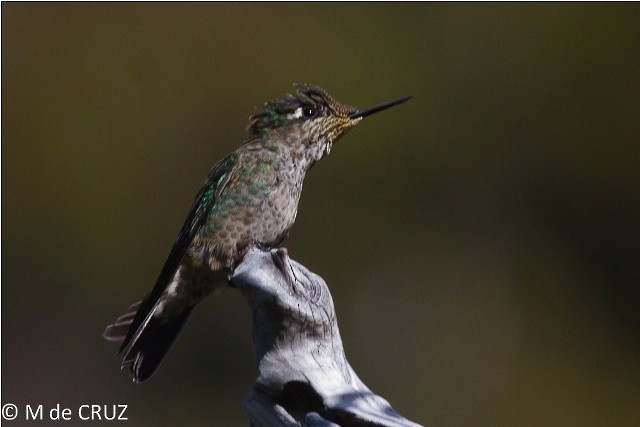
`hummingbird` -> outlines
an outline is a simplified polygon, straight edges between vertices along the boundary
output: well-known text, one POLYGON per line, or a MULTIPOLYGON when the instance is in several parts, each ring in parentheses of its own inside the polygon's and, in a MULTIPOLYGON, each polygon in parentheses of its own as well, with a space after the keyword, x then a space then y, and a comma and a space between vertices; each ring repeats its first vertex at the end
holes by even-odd
POLYGON ((230 287, 229 280, 234 268, 251 247, 267 250, 276 247, 284 240, 295 220, 303 183, 307 171, 330 151, 334 143, 365 117, 405 102, 412 97, 405 97, 364 109, 339 103, 324 90, 315 86, 302 86, 282 99, 267 102, 259 113, 250 116, 245 143, 213 166, 203 186, 197 194, 153 288, 142 300, 130 306, 128 311, 105 329, 103 336, 110 341, 123 341, 119 351, 122 356, 122 368, 128 368, 134 382, 139 383, 149 379, 156 371, 174 344, 196 305, 210 294, 230 287))

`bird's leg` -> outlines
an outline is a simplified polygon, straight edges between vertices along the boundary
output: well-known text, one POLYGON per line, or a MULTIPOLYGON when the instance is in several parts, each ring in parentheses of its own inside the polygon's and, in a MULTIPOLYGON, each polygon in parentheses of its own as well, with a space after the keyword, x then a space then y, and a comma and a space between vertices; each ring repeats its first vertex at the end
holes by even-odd
POLYGON ((250 249, 254 248, 258 249, 262 251, 267 252, 271 250, 271 246, 259 240, 254 239, 249 243, 245 249, 245 255, 250 249))
POLYGON ((245 256, 251 249, 255 248, 261 251, 266 252, 271 251, 271 246, 259 240, 253 239, 243 248, 236 254, 230 267, 228 268, 227 277, 230 284, 230 279, 233 275, 235 268, 241 263, 245 256))

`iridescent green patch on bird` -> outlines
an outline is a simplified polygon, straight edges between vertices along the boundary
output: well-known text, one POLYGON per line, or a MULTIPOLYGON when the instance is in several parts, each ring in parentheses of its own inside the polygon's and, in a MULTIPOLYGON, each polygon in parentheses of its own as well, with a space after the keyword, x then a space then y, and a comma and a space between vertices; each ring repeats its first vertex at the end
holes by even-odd
POLYGON ((223 228, 223 224, 221 222, 215 221, 218 220, 217 215, 215 216, 210 216, 209 218, 209 222, 208 222, 203 226, 203 230, 204 234, 209 234, 214 233, 222 229, 223 228))
MULTIPOLYGON (((208 206, 213 202, 217 188, 217 186, 210 186, 204 193, 202 199, 202 205, 204 206, 208 206)), ((223 178, 225 175, 227 174, 223 174, 223 178)))
POLYGON ((266 104, 262 113, 252 118, 252 122, 250 126, 252 134, 258 135, 265 139, 266 139, 269 130, 284 126, 290 119, 290 115, 294 112, 297 107, 282 100, 266 104))

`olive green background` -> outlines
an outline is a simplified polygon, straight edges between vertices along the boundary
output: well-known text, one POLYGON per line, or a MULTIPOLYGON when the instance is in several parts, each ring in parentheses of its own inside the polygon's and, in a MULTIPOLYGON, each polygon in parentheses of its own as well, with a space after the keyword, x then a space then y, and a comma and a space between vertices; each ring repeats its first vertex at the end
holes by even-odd
POLYGON ((247 425, 242 405, 256 376, 251 344, 249 309, 237 291, 203 302, 154 379, 135 386, 119 368, 117 346, 100 338, 104 327, 152 287, 194 196, 212 165, 243 142, 247 117, 268 100, 286 95, 296 83, 319 84, 342 102, 362 107, 410 94, 411 102, 368 118, 348 134, 307 177, 296 224, 285 244, 294 258, 325 278, 332 290, 347 356, 365 383, 408 418, 430 426, 638 425, 640 418, 640 11, 638 4, 114 4, 2 3, 2 403, 60 405, 76 410, 79 404, 128 404, 129 425, 247 425))

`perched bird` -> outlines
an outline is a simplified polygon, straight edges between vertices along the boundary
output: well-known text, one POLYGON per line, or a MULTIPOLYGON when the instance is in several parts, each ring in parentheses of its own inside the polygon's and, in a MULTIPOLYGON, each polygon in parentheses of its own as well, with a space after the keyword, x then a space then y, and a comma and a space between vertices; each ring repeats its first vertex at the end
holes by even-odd
POLYGON ((336 102, 324 89, 305 85, 283 99, 265 103, 261 112, 250 117, 248 136, 244 144, 213 167, 204 185, 198 193, 153 289, 139 302, 132 305, 126 313, 105 329, 104 336, 109 341, 124 341, 120 349, 123 358, 122 366, 130 369, 135 383, 145 381, 154 374, 179 335, 196 304, 214 291, 228 286, 227 279, 248 249, 253 246, 267 250, 280 244, 294 223, 305 174, 319 160, 330 151, 334 143, 365 116, 408 101, 409 96, 362 110, 336 102))

